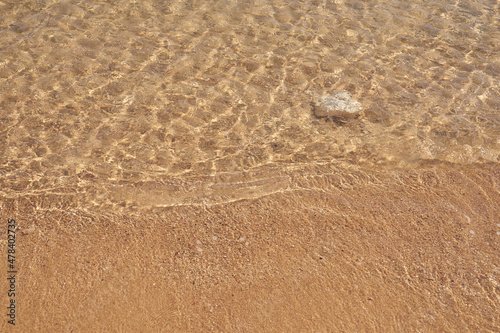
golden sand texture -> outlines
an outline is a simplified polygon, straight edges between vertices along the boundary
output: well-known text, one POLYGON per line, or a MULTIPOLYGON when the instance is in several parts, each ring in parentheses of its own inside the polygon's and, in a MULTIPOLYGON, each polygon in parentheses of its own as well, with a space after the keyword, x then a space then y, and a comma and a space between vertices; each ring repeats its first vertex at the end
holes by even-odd
MULTIPOLYGON (((134 332, 297 332, 301 331, 332 332, 372 331, 385 332, 421 331, 444 332, 494 332, 500 329, 499 247, 500 243, 500 175, 498 164, 459 167, 429 166, 418 171, 366 172, 350 179, 337 175, 309 178, 309 184, 316 182, 330 183, 331 190, 307 190, 303 179, 304 189, 208 207, 186 206, 166 209, 160 212, 96 213, 75 208, 38 210, 28 200, 5 200, 1 207, 2 226, 7 217, 14 217, 22 228, 18 236, 19 288, 18 318, 20 331, 43 332, 134 332)), ((0 329, 5 332, 6 321, 1 320, 0 329)))

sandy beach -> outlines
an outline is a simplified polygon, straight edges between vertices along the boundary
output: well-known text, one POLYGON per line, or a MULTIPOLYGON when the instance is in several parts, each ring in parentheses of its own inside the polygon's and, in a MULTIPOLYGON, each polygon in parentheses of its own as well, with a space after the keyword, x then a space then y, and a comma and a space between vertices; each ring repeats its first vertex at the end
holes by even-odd
POLYGON ((500 38, 498 2, 489 0, 365 0, 295 0, 113 1, 0 0, 0 219, 1 233, 0 332, 500 332, 500 38))

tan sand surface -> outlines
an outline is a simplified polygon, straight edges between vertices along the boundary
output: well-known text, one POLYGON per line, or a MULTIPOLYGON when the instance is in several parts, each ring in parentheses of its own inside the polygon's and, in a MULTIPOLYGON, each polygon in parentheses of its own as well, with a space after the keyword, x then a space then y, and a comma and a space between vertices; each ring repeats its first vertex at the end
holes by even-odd
MULTIPOLYGON (((84 211, 55 201, 51 209, 33 209, 34 204, 27 199, 3 201, 1 208, 3 226, 7 217, 15 218, 21 228, 18 232, 18 330, 26 332, 205 332, 351 332, 358 331, 403 332, 494 332, 500 329, 499 303, 500 175, 498 164, 469 166, 422 165, 418 171, 364 171, 315 176, 296 174, 294 179, 303 189, 272 194, 264 197, 205 207, 183 206, 154 211, 121 213, 84 211)), ((0 330, 5 332, 6 320, 1 320, 0 330)))

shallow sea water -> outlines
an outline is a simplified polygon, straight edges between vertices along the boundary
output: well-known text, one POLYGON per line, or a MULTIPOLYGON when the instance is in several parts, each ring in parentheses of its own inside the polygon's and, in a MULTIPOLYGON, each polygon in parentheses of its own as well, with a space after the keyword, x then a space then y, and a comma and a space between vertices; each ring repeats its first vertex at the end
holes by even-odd
POLYGON ((31 197, 34 204, 43 207, 45 200, 92 206, 127 208, 220 203, 293 189, 295 175, 319 175, 366 168, 420 168, 424 162, 470 164, 500 161, 500 10, 498 1, 232 1, 144 1, 0 1, 0 195, 7 197, 31 197), (314 116, 315 96, 326 96, 348 91, 362 106, 361 115, 354 119, 321 119, 314 116))

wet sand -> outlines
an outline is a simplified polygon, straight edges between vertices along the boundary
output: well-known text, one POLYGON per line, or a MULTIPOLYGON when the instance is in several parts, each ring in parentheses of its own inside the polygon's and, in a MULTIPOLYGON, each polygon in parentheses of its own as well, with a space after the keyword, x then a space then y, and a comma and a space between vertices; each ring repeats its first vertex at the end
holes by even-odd
MULTIPOLYGON (((419 170, 363 171, 318 176, 294 175, 301 189, 218 205, 174 207, 155 212, 130 212, 126 214, 107 212, 83 211, 72 206, 36 210, 30 199, 8 200, 1 203, 2 222, 8 217, 15 218, 21 228, 17 242, 19 270, 18 318, 20 331, 99 332, 171 332, 178 331, 271 332, 314 331, 318 332, 375 331, 393 332, 414 331, 466 332, 494 332, 500 328, 498 275, 500 227, 500 172, 497 164, 468 166, 421 165, 419 170)), ((7 323, 3 319, 0 324, 3 332, 7 323)))

